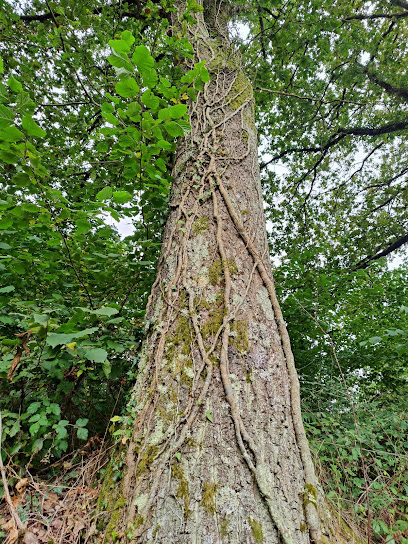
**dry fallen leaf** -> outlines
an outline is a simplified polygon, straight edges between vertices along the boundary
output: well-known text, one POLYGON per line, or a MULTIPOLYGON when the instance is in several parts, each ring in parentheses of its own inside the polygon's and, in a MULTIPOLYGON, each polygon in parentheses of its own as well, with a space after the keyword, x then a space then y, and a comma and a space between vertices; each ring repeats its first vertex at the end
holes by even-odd
POLYGON ((40 544, 38 539, 37 538, 31 531, 27 531, 24 535, 23 542, 23 544, 40 544))
POLYGON ((8 537, 9 541, 8 539, 9 544, 14 544, 17 540, 19 535, 16 526, 15 522, 13 518, 11 518, 6 524, 2 525, 2 529, 7 531, 9 532, 8 537))
POLYGON ((27 478, 23 478, 19 480, 16 485, 15 488, 18 494, 19 493, 20 493, 23 488, 27 485, 28 481, 28 479, 27 478))

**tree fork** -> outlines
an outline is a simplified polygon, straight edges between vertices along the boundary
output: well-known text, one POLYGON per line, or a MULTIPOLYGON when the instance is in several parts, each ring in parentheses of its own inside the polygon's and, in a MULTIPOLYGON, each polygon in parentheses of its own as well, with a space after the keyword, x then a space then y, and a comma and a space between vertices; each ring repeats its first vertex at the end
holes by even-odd
POLYGON ((195 62, 205 60, 212 77, 189 107, 191 133, 179 143, 173 174, 174 180, 169 216, 163 238, 162 254, 147 308, 147 337, 141 352, 138 377, 129 406, 128 428, 133 431, 121 454, 125 467, 125 475, 119 487, 113 484, 113 463, 107 470, 98 505, 106 510, 106 520, 99 525, 103 542, 160 543, 267 543, 304 544, 322 542, 317 511, 318 494, 313 465, 301 418, 299 385, 288 335, 273 284, 262 204, 252 86, 244 74, 237 54, 223 35, 227 25, 210 11, 210 26, 199 13, 198 24, 188 29, 196 54, 195 62))

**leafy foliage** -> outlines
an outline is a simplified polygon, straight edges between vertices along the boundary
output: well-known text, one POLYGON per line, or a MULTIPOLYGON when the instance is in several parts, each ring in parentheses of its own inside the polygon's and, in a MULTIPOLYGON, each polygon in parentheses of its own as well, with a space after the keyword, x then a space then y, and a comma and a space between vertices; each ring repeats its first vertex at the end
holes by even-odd
POLYGON ((19 41, 12 39, 12 47, 4 52, 4 71, 0 109, 1 117, 0 148, 5 199, 0 202, 2 285, 0 289, 0 338, 2 353, 0 371, 3 381, 1 406, 5 422, 7 452, 37 463, 43 457, 58 456, 92 433, 103 433, 115 405, 121 404, 134 376, 137 359, 136 347, 142 336, 144 311, 164 224, 170 185, 170 167, 176 139, 189 131, 186 102, 209 76, 202 62, 185 75, 177 66, 169 72, 167 57, 180 59, 191 54, 191 46, 185 38, 175 39, 165 33, 169 20, 160 18, 158 5, 149 14, 149 39, 142 37, 143 25, 123 20, 127 28, 110 40, 103 9, 92 21, 84 8, 78 12, 74 3, 56 11, 44 22, 25 23, 12 13, 5 34, 14 32, 15 26, 23 28, 19 41), (132 234, 121 239, 115 224, 121 220, 131 224, 132 234), (35 73, 29 60, 35 50, 35 73))

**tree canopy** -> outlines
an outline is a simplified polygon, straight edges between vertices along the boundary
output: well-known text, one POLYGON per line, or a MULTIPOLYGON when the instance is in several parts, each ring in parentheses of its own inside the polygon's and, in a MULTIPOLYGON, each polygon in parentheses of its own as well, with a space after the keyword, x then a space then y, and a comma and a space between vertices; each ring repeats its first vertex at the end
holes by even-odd
MULTIPOLYGON (((144 320, 144 310, 152 283, 168 206, 176 142, 188 132, 187 105, 210 76, 204 63, 197 63, 185 74, 183 64, 191 58, 193 49, 182 28, 202 6, 189 0, 178 35, 169 32, 172 1, 84 2, 4 2, 1 13, 0 147, 1 196, 0 205, 0 361, 3 456, 38 469, 43 462, 73 451, 94 436, 104 437, 106 427, 118 439, 125 439, 115 427, 137 372, 140 340, 150 324, 144 320)), ((349 2, 256 0, 252 2, 216 3, 217 12, 227 14, 237 54, 241 54, 256 93, 261 168, 271 254, 276 266, 275 274, 301 380, 305 422, 323 479, 347 512, 356 511, 364 520, 370 507, 373 512, 372 531, 378 542, 408 542, 406 455, 407 433, 407 263, 401 250, 408 241, 407 182, 407 64, 408 4, 402 0, 349 2)))

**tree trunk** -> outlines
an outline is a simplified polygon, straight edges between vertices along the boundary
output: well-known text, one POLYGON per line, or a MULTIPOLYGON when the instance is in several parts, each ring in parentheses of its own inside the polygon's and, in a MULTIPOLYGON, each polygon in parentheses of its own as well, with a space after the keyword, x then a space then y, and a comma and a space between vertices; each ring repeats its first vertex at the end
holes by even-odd
POLYGON ((179 143, 174 170, 174 186, 157 275, 149 300, 147 315, 148 330, 139 365, 139 373, 129 406, 131 435, 123 455, 124 476, 119 485, 113 484, 115 470, 121 470, 118 459, 108 468, 98 505, 106 507, 108 519, 104 532, 105 542, 212 544, 268 543, 303 544, 320 541, 316 504, 317 493, 313 467, 301 419, 298 381, 286 328, 275 294, 266 236, 257 153, 257 135, 254 119, 254 104, 251 83, 243 73, 238 56, 221 33, 201 20, 192 29, 197 61, 206 60, 211 79, 190 106, 191 133, 179 143))

